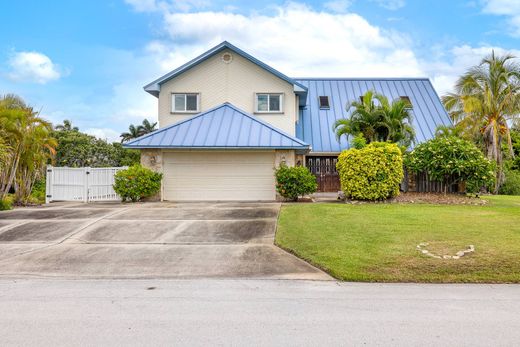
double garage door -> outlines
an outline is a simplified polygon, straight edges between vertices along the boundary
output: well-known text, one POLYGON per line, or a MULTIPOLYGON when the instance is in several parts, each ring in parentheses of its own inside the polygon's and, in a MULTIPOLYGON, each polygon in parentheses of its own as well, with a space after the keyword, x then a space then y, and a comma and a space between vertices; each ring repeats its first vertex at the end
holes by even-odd
POLYGON ((261 152, 253 151, 245 152, 188 151, 184 152, 163 152, 163 200, 183 201, 206 200, 210 201, 227 200, 275 200, 275 182, 274 173, 275 159, 274 152, 261 152))

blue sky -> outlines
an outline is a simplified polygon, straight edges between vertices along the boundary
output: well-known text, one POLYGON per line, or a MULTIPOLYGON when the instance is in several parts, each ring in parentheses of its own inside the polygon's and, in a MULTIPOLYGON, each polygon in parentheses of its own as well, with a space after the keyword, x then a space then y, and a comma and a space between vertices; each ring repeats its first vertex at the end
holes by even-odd
POLYGON ((0 93, 17 93, 41 112, 45 117, 54 122, 69 119, 82 130, 110 140, 117 140, 119 134, 131 123, 140 123, 144 118, 157 119, 156 99, 143 91, 142 86, 222 41, 227 40, 288 75, 299 77, 308 76, 363 77, 386 76, 429 76, 440 94, 449 91, 458 75, 493 49, 520 55, 520 0, 437 1, 431 0, 373 0, 287 1, 141 0, 39 1, 4 1, 0 11, 0 93))

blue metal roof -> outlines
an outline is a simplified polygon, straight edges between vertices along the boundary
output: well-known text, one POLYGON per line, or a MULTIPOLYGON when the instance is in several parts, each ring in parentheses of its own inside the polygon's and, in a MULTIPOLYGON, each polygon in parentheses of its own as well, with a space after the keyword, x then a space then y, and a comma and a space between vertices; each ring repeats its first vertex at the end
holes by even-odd
POLYGON ((300 109, 299 118, 296 128, 296 136, 311 145, 313 153, 337 153, 349 147, 348 141, 343 137, 339 143, 333 129, 333 124, 336 120, 351 115, 346 109, 346 105, 353 101, 359 101, 359 97, 369 90, 373 90, 386 96, 391 100, 397 99, 401 96, 408 96, 413 106, 412 112, 413 120, 412 124, 416 132, 416 141, 421 142, 433 138, 437 125, 451 125, 452 123, 429 79, 425 78, 319 78, 298 78, 297 81, 308 88, 308 94, 305 107, 300 109), (330 109, 319 109, 318 96, 329 96, 330 109))
POLYGON ((254 116, 247 113, 228 103, 223 104, 193 117, 158 130, 126 143, 123 147, 130 148, 170 148, 225 149, 287 149, 308 150, 310 146, 301 140, 289 135, 254 116))
POLYGON ((168 73, 145 86, 144 85, 144 90, 153 95, 158 97, 160 90, 160 86, 167 81, 181 74, 187 70, 201 63, 216 54, 226 49, 228 49, 241 56, 278 77, 283 80, 284 80, 293 85, 295 93, 301 95, 301 100, 305 99, 307 90, 305 86, 291 78, 271 67, 226 41, 223 42, 176 69, 168 73))

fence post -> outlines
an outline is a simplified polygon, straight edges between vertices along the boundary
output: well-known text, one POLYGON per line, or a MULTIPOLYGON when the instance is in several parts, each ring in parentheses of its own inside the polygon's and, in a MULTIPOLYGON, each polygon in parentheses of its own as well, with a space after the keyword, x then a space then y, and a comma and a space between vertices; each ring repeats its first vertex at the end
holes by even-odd
POLYGON ((88 202, 88 176, 90 169, 90 167, 85 167, 84 170, 84 187, 83 202, 86 203, 88 202))
POLYGON ((52 167, 51 165, 47 165, 46 174, 46 184, 45 203, 48 204, 49 204, 52 198, 52 173, 53 175, 52 167))

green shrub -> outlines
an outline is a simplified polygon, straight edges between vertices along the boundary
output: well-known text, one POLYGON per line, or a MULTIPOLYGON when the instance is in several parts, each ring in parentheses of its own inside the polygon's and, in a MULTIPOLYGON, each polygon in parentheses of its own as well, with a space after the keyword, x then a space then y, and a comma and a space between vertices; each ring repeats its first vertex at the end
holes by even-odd
POLYGON ((405 166, 414 173, 427 173, 430 179, 435 181, 442 182, 447 186, 461 182, 466 182, 466 189, 468 193, 478 193, 482 187, 493 187, 495 179, 495 163, 485 158, 483 154, 472 142, 452 136, 439 137, 420 144, 411 152, 405 158, 405 166))
POLYGON ((114 190, 119 194, 123 201, 131 200, 133 203, 147 197, 153 196, 160 190, 162 175, 140 165, 133 165, 127 169, 119 171, 115 174, 114 190))
POLYGON ((32 188, 31 194, 29 198, 29 201, 31 201, 35 203, 41 204, 45 203, 46 187, 46 183, 45 179, 40 179, 42 180, 37 180, 34 184, 32 188))
POLYGON ((307 168, 302 166, 290 167, 284 164, 281 164, 275 173, 277 182, 276 189, 281 196, 287 199, 295 201, 301 196, 315 192, 317 188, 316 178, 307 168))
POLYGON ((399 194, 399 185, 404 177, 403 168, 403 162, 401 150, 396 144, 377 142, 372 142, 365 147, 360 149, 355 148, 344 151, 339 155, 337 165, 337 170, 339 174, 342 189, 346 197, 354 199, 365 200, 380 200, 395 196, 399 194))
POLYGON ((505 180, 499 190, 499 194, 508 195, 520 195, 520 173, 519 171, 511 170, 506 170, 505 173, 505 180))
POLYGON ((0 211, 12 209, 13 201, 12 197, 8 195, 4 199, 0 199, 0 211))

